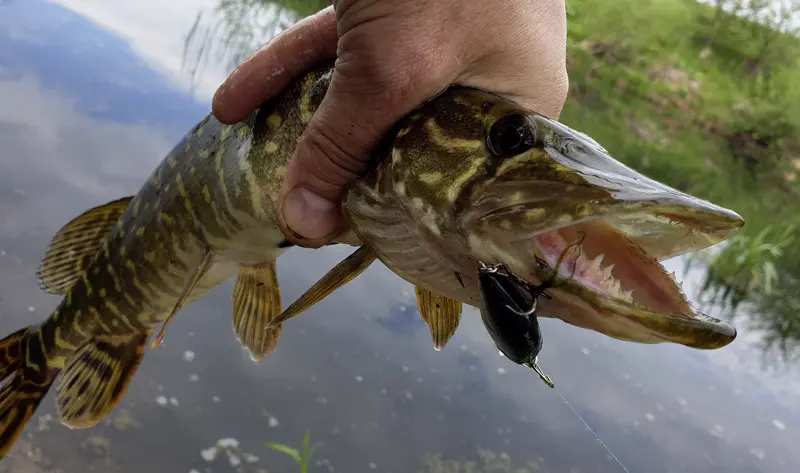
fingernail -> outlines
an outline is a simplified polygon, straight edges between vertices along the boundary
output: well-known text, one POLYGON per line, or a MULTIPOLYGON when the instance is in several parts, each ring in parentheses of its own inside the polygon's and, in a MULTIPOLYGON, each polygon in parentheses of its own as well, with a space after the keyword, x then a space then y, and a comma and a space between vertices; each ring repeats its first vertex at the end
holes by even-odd
POLYGON ((332 202, 304 188, 295 188, 286 195, 282 209, 284 221, 289 228, 301 237, 307 239, 314 239, 326 236, 336 229, 338 215, 332 202))

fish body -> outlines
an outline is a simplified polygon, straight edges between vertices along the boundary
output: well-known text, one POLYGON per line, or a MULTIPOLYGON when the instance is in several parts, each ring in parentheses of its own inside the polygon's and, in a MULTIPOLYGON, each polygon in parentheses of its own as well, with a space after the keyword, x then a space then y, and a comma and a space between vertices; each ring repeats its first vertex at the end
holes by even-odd
POLYGON ((72 429, 94 425, 116 406, 143 357, 147 341, 159 324, 163 327, 178 310, 227 279, 236 277, 232 295, 232 322, 235 335, 257 361, 275 349, 287 313, 299 313, 378 259, 416 288, 422 316, 430 328, 435 348, 442 349, 457 327, 463 303, 479 307, 478 262, 502 263, 533 284, 548 277, 556 256, 580 230, 588 234, 582 248, 594 258, 568 261, 580 277, 555 289, 546 315, 622 339, 646 342, 667 341, 708 348, 723 345, 733 339, 732 327, 694 312, 656 261, 712 244, 729 236, 742 223, 739 215, 651 181, 616 162, 589 138, 488 92, 453 86, 400 121, 376 150, 372 168, 348 189, 341 206, 350 228, 334 242, 360 246, 355 255, 334 268, 314 297, 302 298, 282 313, 274 261, 290 247, 276 224, 276 197, 296 143, 324 96, 333 74, 328 62, 312 70, 238 124, 224 126, 210 114, 200 121, 156 168, 138 193, 91 209, 66 224, 55 235, 37 273, 43 289, 64 297, 48 319, 17 331, 0 341, 0 455, 4 455, 54 383, 60 421, 72 429), (618 281, 628 284, 630 277, 600 266, 594 256, 605 250, 627 273, 644 275, 645 288, 634 287, 634 295, 623 296, 618 281))
POLYGON ((72 429, 93 426, 117 404, 141 360, 153 330, 181 308, 228 279, 236 277, 232 295, 233 329, 253 358, 259 361, 275 348, 281 327, 265 328, 269 319, 280 312, 280 299, 274 261, 292 245, 286 241, 275 221, 276 196, 296 141, 326 91, 331 75, 329 65, 312 72, 236 125, 223 125, 209 113, 160 162, 136 195, 119 199, 86 211, 62 227, 55 235, 37 272, 41 286, 49 292, 65 296, 49 317, 39 323, 19 330, 0 341, 0 376, 5 380, 0 392, 0 455, 4 456, 48 390, 56 383, 59 419, 72 429))

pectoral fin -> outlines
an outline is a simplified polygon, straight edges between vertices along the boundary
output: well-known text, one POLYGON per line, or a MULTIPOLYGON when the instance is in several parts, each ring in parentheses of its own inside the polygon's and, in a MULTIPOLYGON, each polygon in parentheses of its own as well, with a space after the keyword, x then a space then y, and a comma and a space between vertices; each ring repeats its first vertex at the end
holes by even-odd
POLYGON ((90 262, 129 205, 133 197, 125 197, 88 210, 69 222, 56 232, 37 270, 37 277, 42 288, 46 291, 53 294, 64 294, 73 286, 90 262))
POLYGON ((419 310, 422 318, 429 328, 431 334, 434 347, 437 351, 441 351, 455 332, 458 326, 462 309, 462 303, 458 301, 421 287, 415 285, 415 289, 419 310))
POLYGON ((167 327, 176 313, 178 312, 196 285, 202 278, 206 272, 211 266, 213 255, 210 250, 206 250, 201 262, 188 279, 179 297, 172 310, 163 323, 158 333, 151 344, 151 348, 156 348, 162 343, 164 334, 167 327))
POLYGON ((280 313, 281 307, 280 290, 274 260, 259 266, 241 266, 232 292, 233 314, 233 329, 238 339, 248 350, 252 359, 256 361, 261 361, 274 350, 281 332, 281 324, 267 328, 270 322, 280 313))
POLYGON ((93 426, 109 413, 119 402, 141 362, 144 354, 146 340, 151 332, 145 332, 125 337, 99 338, 81 347, 70 360, 57 382, 57 402, 58 412, 61 422, 69 428, 87 428, 93 426))
POLYGON ((351 281, 367 268, 378 256, 369 246, 363 245, 329 271, 317 282, 273 321, 272 326, 280 324, 306 310, 326 297, 336 289, 351 281))

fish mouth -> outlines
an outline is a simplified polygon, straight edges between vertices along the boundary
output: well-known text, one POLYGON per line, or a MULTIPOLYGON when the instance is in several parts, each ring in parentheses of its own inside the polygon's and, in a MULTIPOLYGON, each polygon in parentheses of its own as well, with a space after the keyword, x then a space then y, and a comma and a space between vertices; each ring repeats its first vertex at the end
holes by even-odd
POLYGON ((531 247, 540 262, 528 277, 551 285, 544 290, 548 297, 540 297, 537 314, 559 318, 569 323, 599 332, 615 338, 643 343, 670 342, 701 349, 716 349, 731 343, 737 336, 735 328, 729 324, 701 313, 692 306, 674 275, 667 272, 657 259, 647 253, 634 241, 613 225, 601 220, 590 220, 534 236, 531 247))
POLYGON ((685 253, 702 249, 727 239, 744 224, 743 218, 734 212, 651 180, 615 160, 591 139, 556 122, 537 117, 537 125, 551 136, 528 162, 496 179, 463 217, 465 223, 478 237, 472 239, 471 246, 475 256, 485 263, 504 263, 513 272, 533 285, 543 285, 545 297, 539 297, 537 316, 551 317, 619 339, 642 343, 671 342, 698 349, 716 349, 731 343, 738 333, 732 325, 699 312, 688 300, 674 274, 669 274, 660 261, 685 253))

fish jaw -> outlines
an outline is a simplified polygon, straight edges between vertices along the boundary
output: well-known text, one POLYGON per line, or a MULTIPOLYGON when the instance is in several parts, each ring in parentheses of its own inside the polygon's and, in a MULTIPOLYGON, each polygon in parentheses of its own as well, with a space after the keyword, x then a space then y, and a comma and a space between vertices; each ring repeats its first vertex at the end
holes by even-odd
POLYGON ((540 299, 537 315, 556 318, 622 340, 644 343, 670 342, 696 348, 717 349, 736 339, 734 327, 698 312, 659 262, 678 255, 706 248, 730 237, 744 224, 741 215, 650 179, 619 162, 588 136, 490 93, 454 86, 420 107, 399 124, 377 166, 347 192, 343 210, 359 240, 370 246, 386 266, 410 283, 477 307, 481 300, 476 278, 479 262, 491 265, 502 263, 532 285, 551 284, 540 299))
POLYGON ((736 337, 736 329, 729 324, 701 313, 691 304, 672 274, 668 274, 659 261, 708 247, 729 238, 744 224, 742 217, 732 211, 647 178, 612 158, 608 152, 590 138, 559 123, 537 115, 527 117, 542 144, 529 152, 537 156, 517 157, 517 165, 497 174, 494 182, 485 186, 461 220, 472 258, 488 264, 503 263, 532 284, 548 283, 547 297, 540 297, 537 315, 551 317, 619 339, 643 343, 670 342, 701 349, 716 349, 731 343, 736 337))

